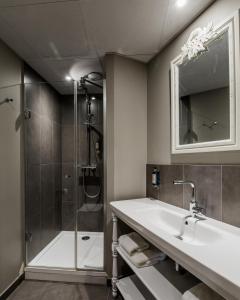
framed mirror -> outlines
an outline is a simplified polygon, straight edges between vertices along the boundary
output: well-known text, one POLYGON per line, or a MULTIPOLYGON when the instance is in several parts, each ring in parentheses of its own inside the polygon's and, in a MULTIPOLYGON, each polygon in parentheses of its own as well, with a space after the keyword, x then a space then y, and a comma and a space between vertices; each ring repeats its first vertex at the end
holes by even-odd
POLYGON ((216 27, 211 21, 205 28, 198 28, 191 33, 186 43, 182 48, 181 54, 171 62, 171 130, 172 154, 217 151, 240 150, 240 115, 239 90, 240 86, 239 75, 240 60, 239 45, 239 11, 216 27))

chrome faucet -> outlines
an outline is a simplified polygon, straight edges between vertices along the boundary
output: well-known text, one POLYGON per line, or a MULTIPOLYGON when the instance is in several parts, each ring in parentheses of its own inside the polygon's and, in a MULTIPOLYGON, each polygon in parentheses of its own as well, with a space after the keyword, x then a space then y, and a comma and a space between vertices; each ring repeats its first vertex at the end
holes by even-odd
POLYGON ((204 208, 199 207, 198 203, 196 199, 196 189, 195 185, 193 181, 183 180, 175 180, 174 179, 173 184, 178 185, 190 185, 192 189, 191 199, 190 204, 190 212, 191 216, 195 217, 196 215, 197 214, 202 213, 203 209, 204 208))

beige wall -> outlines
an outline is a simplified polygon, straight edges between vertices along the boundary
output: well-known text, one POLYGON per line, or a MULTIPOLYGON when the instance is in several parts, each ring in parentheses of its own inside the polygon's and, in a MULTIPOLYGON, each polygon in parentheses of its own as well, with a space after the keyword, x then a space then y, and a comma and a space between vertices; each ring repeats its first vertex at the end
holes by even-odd
POLYGON ((23 223, 23 166, 22 153, 23 153, 22 136, 21 99, 21 69, 22 65, 20 61, 13 52, 0 41, 0 102, 6 98, 11 98, 15 100, 11 103, 7 103, 0 105, 0 294, 13 283, 18 276, 24 259, 23 250, 24 246, 23 223))
MULTIPOLYGON (((146 194, 146 177, 145 177, 147 157, 147 74, 146 65, 142 63, 116 55, 107 55, 106 60, 106 85, 107 91, 105 117, 105 146, 107 159, 105 162, 106 168, 105 177, 105 204, 117 200, 138 197, 144 197, 146 194)), ((107 233, 108 238, 106 256, 109 260, 110 253, 111 231, 111 214, 108 208, 107 219, 108 226, 107 233)), ((110 264, 108 264, 108 272, 110 275, 110 264)))
POLYGON ((147 147, 146 143, 147 139, 147 78, 146 67, 144 64, 118 56, 116 56, 114 60, 115 71, 114 76, 114 164, 115 168, 114 173, 114 188, 115 200, 144 196, 146 191, 145 168, 147 157, 147 147))
POLYGON ((191 33, 195 28, 204 26, 212 20, 216 25, 235 11, 240 8, 240 0, 218 0, 206 11, 177 38, 148 64, 148 164, 191 163, 240 163, 240 152, 226 152, 179 155, 171 155, 170 142, 170 82, 169 78, 170 72, 170 61, 179 55, 181 47, 186 41, 191 33))

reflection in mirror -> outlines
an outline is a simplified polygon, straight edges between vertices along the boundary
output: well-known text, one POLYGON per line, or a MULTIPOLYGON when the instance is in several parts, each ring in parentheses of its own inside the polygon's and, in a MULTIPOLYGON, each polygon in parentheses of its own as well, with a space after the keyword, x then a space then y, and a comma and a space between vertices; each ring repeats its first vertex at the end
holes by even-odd
POLYGON ((210 42, 208 46, 209 50, 196 58, 191 60, 185 59, 178 69, 179 75, 179 141, 180 145, 214 141, 225 140, 230 138, 230 111, 229 78, 229 56, 228 31, 224 31, 216 40, 210 42))

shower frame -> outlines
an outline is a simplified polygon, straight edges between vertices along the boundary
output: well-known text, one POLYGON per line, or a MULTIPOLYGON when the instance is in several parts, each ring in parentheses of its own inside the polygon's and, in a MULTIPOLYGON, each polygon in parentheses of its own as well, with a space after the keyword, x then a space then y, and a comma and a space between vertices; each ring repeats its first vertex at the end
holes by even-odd
MULTIPOLYGON (((107 279, 106 266, 106 253, 105 249, 106 241, 106 236, 105 232, 106 226, 106 205, 105 196, 104 194, 103 211, 103 217, 104 221, 103 232, 104 236, 103 247, 103 270, 85 269, 78 268, 78 187, 78 180, 80 164, 78 162, 78 122, 79 118, 78 113, 78 87, 79 81, 73 80, 74 98, 74 168, 74 205, 75 203, 74 216, 75 220, 74 225, 74 268, 57 267, 41 266, 27 266, 27 247, 25 242, 25 278, 31 280, 46 280, 71 282, 86 283, 105 284, 107 279)), ((105 122, 106 102, 106 81, 104 78, 103 81, 103 136, 105 136, 106 126, 105 122)), ((103 155, 104 165, 104 175, 105 173, 106 154, 104 149, 103 155)), ((26 106, 24 102, 24 111, 26 106)), ((97 84, 91 83, 95 86, 97 84)), ((25 180, 26 183, 26 177, 25 180)))

